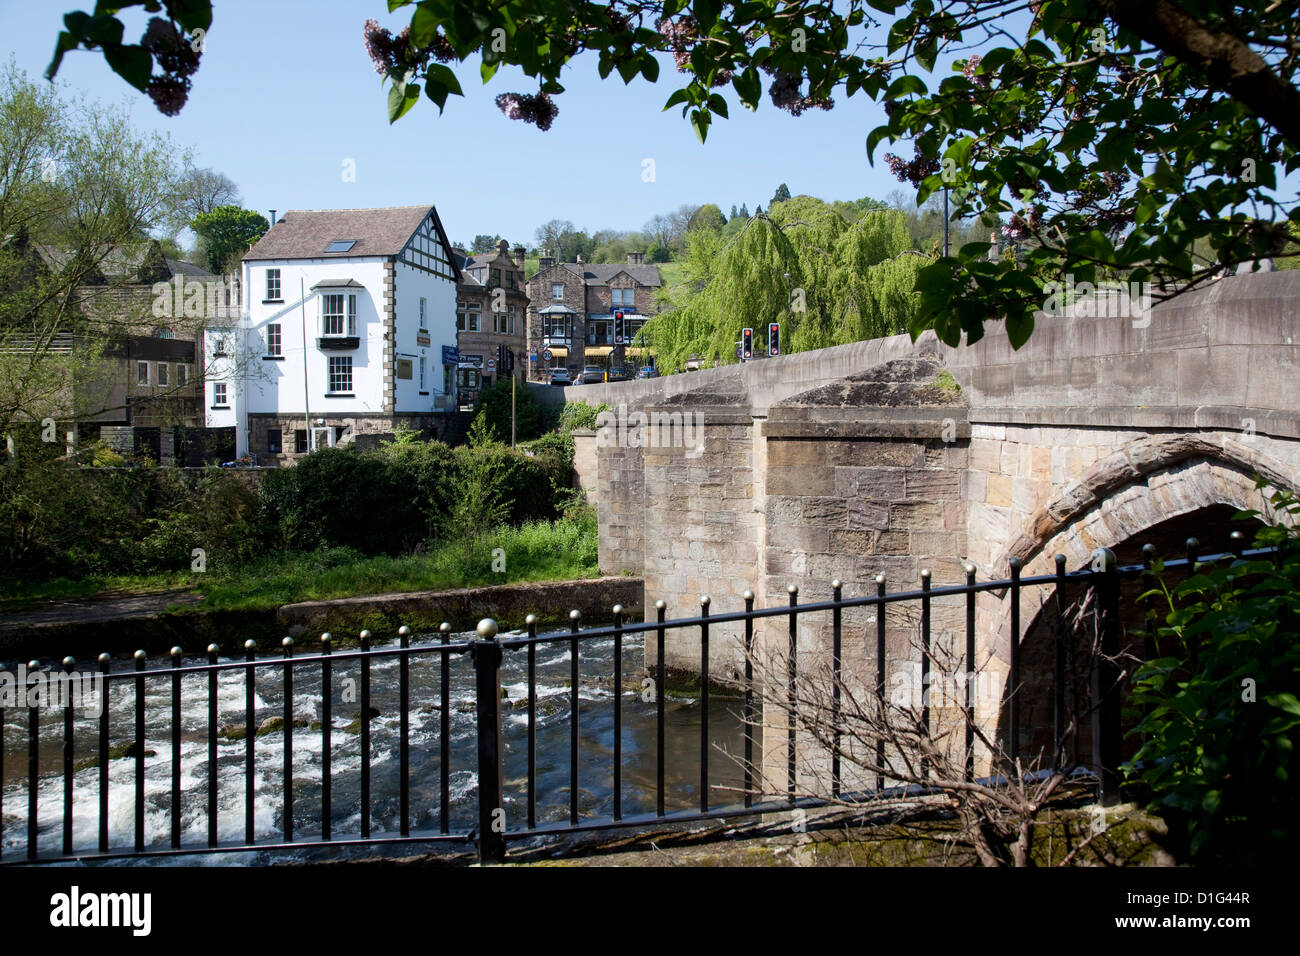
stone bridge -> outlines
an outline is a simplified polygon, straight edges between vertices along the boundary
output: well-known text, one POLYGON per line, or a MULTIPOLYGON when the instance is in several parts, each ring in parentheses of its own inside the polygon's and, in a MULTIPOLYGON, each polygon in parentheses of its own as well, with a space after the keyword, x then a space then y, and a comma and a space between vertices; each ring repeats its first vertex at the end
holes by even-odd
MULTIPOLYGON (((594 438, 601 571, 643 573, 646 607, 665 599, 669 618, 694 616, 705 593, 715 614, 743 609, 743 591, 753 590, 758 608, 785 603, 794 584, 803 603, 829 599, 831 579, 841 579, 846 597, 875 593, 877 574, 885 574, 890 592, 917 588, 924 568, 935 585, 965 581, 964 563, 976 564, 980 579, 1007 577, 1009 558, 1023 560, 1026 574, 1052 572, 1058 551, 1072 570, 1085 566, 1096 547, 1113 548, 1123 562, 1136 561, 1148 540, 1168 554, 1193 534, 1214 550, 1224 547, 1234 511, 1265 506, 1256 475, 1278 488, 1300 486, 1300 271, 1228 278, 1155 307, 1145 318, 1040 316, 1030 341, 1017 352, 995 322, 977 344, 949 349, 928 333, 915 342, 900 336, 646 381, 570 387, 565 398, 607 403, 615 412, 594 438)), ((1011 637, 1006 593, 981 592, 977 608, 979 655, 989 673, 1004 676, 1011 637)), ((710 641, 712 677, 730 678, 741 659, 738 626, 716 628, 710 641)), ((1023 594, 1022 657, 1031 675, 1039 606, 1050 594, 1036 588, 1023 594)), ((683 629, 665 647, 669 668, 699 671, 698 631, 683 629)), ((895 605, 886 639, 890 660, 916 638, 917 612, 895 605)), ((932 624, 937 640, 964 632, 964 598, 936 602, 932 624)), ((827 651, 829 624, 800 617, 800 657, 827 651)), ((845 666, 871 663, 875 641, 845 642, 845 666)), ((873 608, 844 612, 845 635, 870 625, 873 608)), ((996 722, 1000 704, 992 700, 983 715, 996 722)), ((786 641, 783 619, 771 639, 786 641)))

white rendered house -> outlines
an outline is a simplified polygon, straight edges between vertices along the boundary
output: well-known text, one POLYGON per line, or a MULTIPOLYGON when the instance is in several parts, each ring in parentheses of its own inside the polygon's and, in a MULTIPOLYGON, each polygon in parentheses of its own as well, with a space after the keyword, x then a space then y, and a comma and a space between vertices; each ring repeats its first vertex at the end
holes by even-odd
MULTIPOLYGON (((208 425, 236 425, 238 455, 255 454, 260 463, 286 462, 317 448, 349 444, 360 436, 390 434, 398 424, 442 434, 449 411, 455 411, 456 325, 456 282, 462 277, 434 206, 344 210, 289 210, 242 259, 243 314, 227 348, 226 382, 215 374, 207 384, 208 425)), ((222 331, 213 327, 205 338, 216 344, 222 331)))

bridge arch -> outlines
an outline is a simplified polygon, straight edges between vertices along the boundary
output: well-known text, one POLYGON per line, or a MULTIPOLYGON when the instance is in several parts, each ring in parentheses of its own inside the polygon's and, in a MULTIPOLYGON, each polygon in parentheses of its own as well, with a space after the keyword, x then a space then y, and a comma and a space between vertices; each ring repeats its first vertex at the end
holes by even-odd
MULTIPOLYGON (((1096 547, 1116 550, 1123 564, 1140 560, 1138 548, 1151 540, 1166 558, 1182 556, 1182 541, 1193 535, 1202 540, 1202 554, 1226 550, 1230 516, 1239 510, 1269 511, 1268 498, 1275 489, 1300 485, 1300 470, 1235 437, 1184 434, 1153 436, 1136 440, 1096 464, 1026 521, 1026 528, 1008 547, 996 573, 1004 572, 1011 557, 1024 561, 1024 576, 1053 573, 1056 553, 1065 554, 1069 571, 1085 567, 1096 547), (1262 489, 1257 486, 1256 475, 1267 483, 1262 489)), ((1021 595, 1022 741, 1032 726, 1040 731, 1024 749, 1035 751, 1052 743, 1041 731, 1050 726, 1052 638, 1057 622, 1053 587, 1024 588, 1021 595)), ((988 594, 986 609, 995 623, 987 634, 992 655, 1004 669, 1012 640, 1009 595, 988 594)), ((1141 617, 1135 599, 1141 591, 1140 581, 1126 586, 1126 630, 1138 625, 1141 617)), ((1008 717, 1005 698, 996 703, 999 737, 1005 739, 1008 717)), ((1091 749, 1087 726, 1081 733, 1081 756, 1087 761, 1091 749)), ((1125 652, 1140 658, 1141 643, 1125 636, 1125 652)), ((1248 539, 1253 529, 1244 526, 1248 539)))

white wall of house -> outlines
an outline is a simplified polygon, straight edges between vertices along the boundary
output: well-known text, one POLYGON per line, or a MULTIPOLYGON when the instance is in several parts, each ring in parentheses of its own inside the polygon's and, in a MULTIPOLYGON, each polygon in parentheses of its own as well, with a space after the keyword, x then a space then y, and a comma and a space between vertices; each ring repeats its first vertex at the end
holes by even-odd
POLYGON ((396 411, 400 413, 427 412, 434 410, 437 397, 446 394, 442 356, 442 346, 454 347, 457 343, 455 282, 411 266, 398 259, 395 269, 396 360, 409 359, 413 365, 411 379, 399 378, 395 368, 396 411), (425 300, 424 325, 420 321, 420 298, 425 300), (420 382, 420 359, 424 360, 424 387, 420 382), (422 328, 428 336, 419 335, 422 328))
MULTIPOLYGON (((233 325, 206 326, 203 333, 203 357, 202 368, 205 375, 203 400, 204 422, 207 427, 220 427, 241 426, 240 413, 242 403, 240 389, 243 377, 240 373, 242 336, 241 328, 233 325)), ((237 427, 237 436, 242 435, 243 427, 237 427)))
POLYGON ((245 344, 254 357, 248 367, 245 413, 309 414, 327 417, 383 412, 383 300, 384 258, 378 257, 351 259, 337 258, 324 259, 260 261, 245 264, 249 303, 245 323, 245 344), (322 335, 322 308, 324 295, 331 292, 356 296, 356 331, 359 343, 355 350, 321 350, 317 341, 322 335), (352 389, 330 394, 330 357, 351 357, 352 389), (279 269, 281 301, 266 301, 268 269, 279 269), (337 280, 358 282, 362 288, 312 289, 319 282, 337 280), (268 354, 270 325, 279 325, 279 356, 268 354))

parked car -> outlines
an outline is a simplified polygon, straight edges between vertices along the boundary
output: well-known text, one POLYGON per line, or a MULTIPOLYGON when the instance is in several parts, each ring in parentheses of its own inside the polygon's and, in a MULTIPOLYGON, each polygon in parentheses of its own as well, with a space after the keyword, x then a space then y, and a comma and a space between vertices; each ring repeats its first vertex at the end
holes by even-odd
POLYGON ((598 366, 589 365, 584 368, 582 375, 582 384, 588 384, 599 383, 605 381, 605 370, 598 366))
POLYGON ((608 374, 607 381, 611 382, 624 381, 628 381, 633 377, 630 369, 625 366, 619 366, 611 369, 608 374))
POLYGON ((637 370, 636 377, 638 379, 645 379, 659 377, 657 369, 652 366, 645 366, 637 370))
POLYGON ((572 384, 571 378, 567 368, 556 368, 551 370, 549 380, 550 385, 567 386, 572 384))

